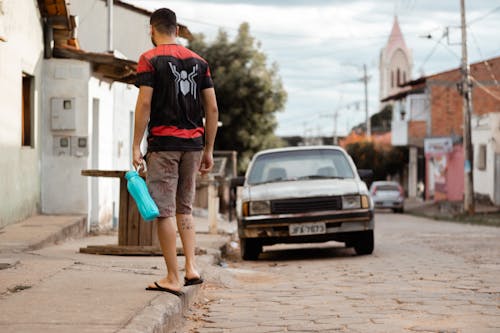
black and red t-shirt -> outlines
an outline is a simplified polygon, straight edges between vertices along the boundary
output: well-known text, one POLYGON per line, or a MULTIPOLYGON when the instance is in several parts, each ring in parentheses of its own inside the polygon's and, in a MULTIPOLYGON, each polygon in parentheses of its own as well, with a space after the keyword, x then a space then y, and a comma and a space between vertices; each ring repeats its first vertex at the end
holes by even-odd
POLYGON ((148 151, 189 151, 202 150, 204 145, 203 107, 200 94, 201 90, 213 87, 209 66, 205 60, 192 51, 180 45, 174 44, 163 44, 143 53, 140 57, 137 69, 136 87, 147 86, 153 87, 153 92, 151 104, 151 113, 148 128, 148 151))

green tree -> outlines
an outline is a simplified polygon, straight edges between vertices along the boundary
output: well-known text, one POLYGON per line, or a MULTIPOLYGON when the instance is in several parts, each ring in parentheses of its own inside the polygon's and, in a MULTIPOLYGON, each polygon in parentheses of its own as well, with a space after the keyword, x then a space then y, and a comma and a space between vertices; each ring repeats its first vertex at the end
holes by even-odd
POLYGON ((392 105, 388 104, 382 110, 375 114, 370 117, 372 130, 376 129, 379 131, 390 131, 391 129, 391 125, 393 108, 392 105))
POLYGON ((408 150, 403 147, 383 147, 375 145, 371 142, 364 141, 360 142, 352 143, 346 146, 346 150, 352 158, 358 169, 372 169, 374 174, 373 180, 385 180, 389 175, 402 174, 405 166, 408 162, 408 150))
POLYGON ((257 151, 282 145, 281 140, 274 134, 277 124, 275 113, 282 110, 285 104, 287 96, 278 73, 277 64, 267 65, 266 56, 259 48, 255 40, 250 34, 248 23, 242 23, 239 28, 238 34, 233 41, 229 40, 228 35, 224 30, 220 30, 215 40, 209 44, 205 41, 203 34, 196 35, 188 47, 201 55, 209 62, 218 100, 219 112, 219 117, 222 124, 218 131, 215 148, 219 150, 238 150, 238 168, 240 173, 244 171, 251 157, 257 151))

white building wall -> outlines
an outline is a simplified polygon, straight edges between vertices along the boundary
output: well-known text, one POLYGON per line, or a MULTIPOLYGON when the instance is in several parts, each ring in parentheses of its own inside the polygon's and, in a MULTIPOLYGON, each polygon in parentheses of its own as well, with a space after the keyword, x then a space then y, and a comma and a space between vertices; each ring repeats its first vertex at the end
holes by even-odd
MULTIPOLYGON (((115 170, 115 156, 113 151, 114 145, 114 91, 116 83, 112 84, 92 77, 89 83, 89 104, 93 105, 94 101, 98 101, 98 120, 97 125, 93 119, 95 112, 89 109, 89 124, 91 141, 90 155, 92 159, 97 156, 97 161, 91 161, 91 168, 101 170, 115 170), (98 134, 96 142, 93 137, 98 134), (97 155, 93 152, 97 148, 97 155), (98 125, 98 129, 94 128, 98 125)), ((113 210, 113 203, 116 199, 113 196, 113 187, 118 187, 118 179, 112 178, 99 177, 91 179, 89 198, 90 205, 89 210, 90 224, 91 228, 108 228, 112 226, 113 210), (94 188, 97 184, 98 188, 94 188)))
POLYGON ((133 127, 133 120, 135 109, 135 105, 138 93, 138 89, 133 85, 116 82, 113 84, 114 100, 114 121, 113 121, 115 137, 114 138, 115 143, 113 148, 114 162, 113 168, 119 170, 128 170, 131 166, 131 154, 133 127))
POLYGON ((60 59, 49 59, 44 61, 44 73, 43 116, 41 120, 42 134, 44 143, 42 153, 42 212, 49 214, 86 214, 88 206, 87 198, 88 192, 88 178, 81 176, 81 170, 89 168, 89 156, 59 155, 54 152, 54 146, 55 136, 82 137, 89 137, 88 114, 88 84, 91 72, 90 64, 84 61, 60 59), (53 130, 51 123, 51 98, 75 98, 75 130, 53 130))
MULTIPOLYGON (((471 124, 472 124, 472 139, 474 155, 474 192, 479 194, 488 195, 493 202, 495 195, 495 154, 500 154, 500 113, 490 113, 479 117, 473 117, 471 124), (479 170, 477 160, 480 145, 486 145, 486 168, 483 170, 479 170)), ((496 177, 500 177, 500 175, 496 175, 496 177)))
POLYGON ((0 98, 1 102, 0 113, 0 157, 0 169, 4 173, 0 180, 0 227, 23 219, 38 212, 40 203, 40 139, 39 126, 42 62, 43 56, 43 32, 40 20, 40 15, 35 1, 3 0, 1 4, 0 19, 1 37, 7 41, 0 41, 0 98), (32 147, 22 147, 22 72, 34 76, 32 108, 33 112, 33 125, 32 147))
MULTIPOLYGON (((131 159, 131 153, 133 136, 134 114, 134 109, 137 97, 138 89, 133 85, 116 82, 113 84, 114 102, 114 110, 113 131, 114 135, 113 142, 113 170, 129 170, 132 168, 131 159)), ((119 188, 118 181, 116 178, 113 188, 113 223, 118 222, 119 202, 119 188)))
MULTIPOLYGON (((129 59, 137 61, 142 53, 149 49, 153 48, 149 34, 149 16, 138 12, 115 5, 113 8, 114 19, 113 30, 113 49, 122 53, 129 59)), ((99 0, 94 1, 84 0, 72 0, 68 6, 70 13, 79 17, 78 37, 81 48, 87 51, 100 52, 108 51, 107 42, 107 5, 105 1, 99 0)))
POLYGON ((401 100, 394 101, 393 108, 393 112, 391 126, 392 131, 391 140, 391 144, 394 146, 404 146, 408 145, 408 114, 406 114, 403 120, 401 114, 401 110, 405 108, 406 102, 405 98, 401 100))
POLYGON ((43 153, 42 207, 44 213, 59 214, 87 214, 90 229, 105 229, 112 226, 114 214, 118 215, 118 179, 113 178, 81 176, 81 171, 87 169, 107 170, 128 169, 124 162, 130 158, 124 149, 121 158, 117 159, 115 132, 128 137, 128 112, 123 109, 123 104, 130 104, 135 87, 129 90, 125 84, 103 81, 92 75, 91 64, 84 61, 61 59, 51 59, 46 61, 44 83, 46 87, 44 102, 45 115, 43 121, 44 136, 46 141, 43 153), (55 131, 51 129, 50 111, 52 98, 74 98, 76 103, 76 130, 55 131), (87 137, 88 152, 85 156, 65 155, 55 155, 54 150, 54 136, 87 137), (123 91, 118 97, 114 91, 123 91), (121 130, 124 123, 127 127, 121 130), (117 110, 123 111, 116 115, 117 110))
MULTIPOLYGON (((92 78, 89 85, 89 137, 93 136, 92 104, 95 98, 99 99, 98 144, 98 154, 96 161, 92 161, 94 146, 90 150, 89 168, 103 170, 129 170, 131 166, 131 153, 133 117, 138 89, 132 85, 116 82, 109 84, 92 78)), ((113 9, 113 49, 126 58, 137 61, 141 53, 153 47, 149 34, 149 15, 115 5, 113 9)), ((68 6, 70 13, 79 17, 78 33, 80 47, 86 51, 99 52, 104 52, 108 50, 107 41, 107 5, 105 1, 72 0, 68 6)), ((115 178, 99 178, 89 179, 88 211, 91 228, 99 227, 106 228, 116 221, 119 210, 119 180, 115 178)))

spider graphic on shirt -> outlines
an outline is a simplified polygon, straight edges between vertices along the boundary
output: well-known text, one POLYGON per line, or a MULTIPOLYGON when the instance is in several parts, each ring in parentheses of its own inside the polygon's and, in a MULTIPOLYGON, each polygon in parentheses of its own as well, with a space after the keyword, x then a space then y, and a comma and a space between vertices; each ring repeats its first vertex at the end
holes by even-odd
POLYGON ((185 97, 189 92, 196 100, 196 89, 197 85, 194 79, 194 77, 198 75, 197 71, 198 69, 198 64, 194 65, 192 69, 191 73, 188 74, 186 70, 177 71, 177 67, 170 62, 169 61, 169 65, 175 78, 177 94, 180 90, 185 97))

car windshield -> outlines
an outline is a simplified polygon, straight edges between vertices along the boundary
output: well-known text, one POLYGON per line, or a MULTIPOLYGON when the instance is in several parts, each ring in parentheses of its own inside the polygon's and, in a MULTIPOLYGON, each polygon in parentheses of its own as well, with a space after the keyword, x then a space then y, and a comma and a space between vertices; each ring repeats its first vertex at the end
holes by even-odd
POLYGON ((312 150, 303 150, 276 152, 264 154, 257 157, 250 171, 248 179, 248 184, 258 184, 272 182, 307 179, 350 178, 354 178, 354 173, 344 153, 341 151, 329 149, 314 149, 312 150))

